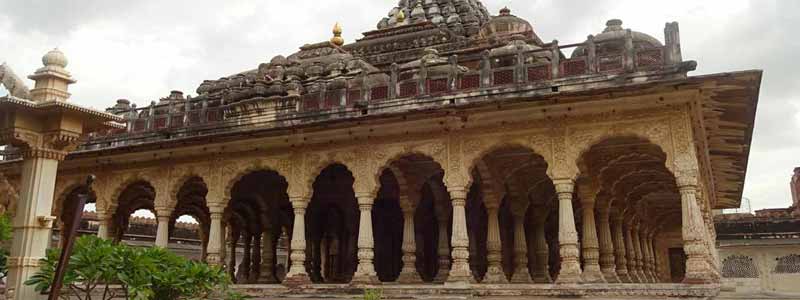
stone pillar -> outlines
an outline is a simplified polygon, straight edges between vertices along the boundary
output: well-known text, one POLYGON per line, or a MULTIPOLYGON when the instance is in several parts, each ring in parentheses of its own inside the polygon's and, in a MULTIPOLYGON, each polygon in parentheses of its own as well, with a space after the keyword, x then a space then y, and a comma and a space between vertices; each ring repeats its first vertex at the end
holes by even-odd
POLYGON ((536 257, 535 261, 534 276, 533 280, 537 283, 551 283, 552 281, 549 269, 549 247, 547 243, 545 229, 547 213, 545 212, 541 214, 537 214, 538 217, 534 220, 535 227, 534 231, 535 247, 535 253, 536 257))
POLYGON ((646 262, 645 262, 647 273, 648 278, 652 284, 657 281, 656 279, 654 262, 651 242, 650 237, 651 231, 652 233, 652 228, 648 228, 646 231, 642 232, 642 244, 646 262))
POLYGON ((559 200, 559 228, 558 237, 560 249, 561 265, 560 271, 555 283, 576 283, 581 282, 581 269, 579 261, 579 256, 577 232, 575 226, 575 221, 573 211, 572 202, 574 187, 574 182, 570 179, 553 180, 559 200))
POLYGON ((224 208, 220 205, 209 205, 210 219, 209 241, 208 241, 206 261, 210 265, 222 267, 224 263, 222 256, 222 246, 224 248, 222 222, 224 208))
POLYGON ((621 283, 630 283, 631 281, 627 267, 627 262, 625 242, 623 227, 624 220, 621 213, 614 216, 614 230, 612 238, 614 245, 614 252, 616 267, 616 273, 621 283))
POLYGON ((236 254, 237 254, 236 250, 238 241, 240 236, 239 232, 235 232, 233 226, 230 226, 229 235, 229 240, 230 254, 228 264, 228 272, 232 280, 238 283, 236 275, 236 254))
POLYGON ((502 246, 500 236, 499 222, 498 218, 499 212, 499 200, 490 196, 486 196, 487 201, 484 201, 487 211, 488 218, 487 243, 487 255, 488 265, 486 273, 483 280, 483 283, 508 283, 508 281, 502 267, 502 246))
POLYGON ((379 282, 373 263, 374 255, 374 245, 371 210, 373 205, 374 195, 357 195, 360 212, 358 242, 358 265, 351 281, 353 283, 365 283, 367 284, 379 282))
POLYGON ((438 254, 438 264, 439 266, 438 271, 433 281, 436 282, 441 283, 446 281, 450 271, 450 267, 451 263, 450 258, 450 250, 448 232, 448 220, 446 215, 439 217, 438 223, 439 227, 437 254, 438 254))
POLYGON ((248 232, 244 232, 243 259, 239 266, 237 274, 238 283, 242 284, 245 283, 250 283, 249 279, 250 277, 251 266, 252 244, 252 235, 248 232))
POLYGON ((632 225, 632 229, 631 234, 634 253, 634 262, 635 266, 634 270, 640 283, 644 283, 648 282, 648 280, 643 269, 643 262, 644 260, 640 238, 640 234, 641 228, 640 220, 636 220, 632 225))
POLYGON ((661 282, 660 276, 658 272, 658 267, 657 263, 655 247, 654 239, 656 232, 656 228, 648 234, 647 240, 648 250, 650 251, 651 263, 653 275, 654 282, 657 283, 661 282))
POLYGON ((514 273, 511 279, 511 283, 532 283, 528 267, 527 244, 524 225, 525 225, 525 221, 524 210, 521 215, 514 215, 514 258, 515 268, 514 273))
POLYGON ((632 231, 631 224, 627 223, 624 229, 625 233, 626 257, 626 264, 630 283, 641 283, 640 278, 636 270, 636 262, 635 264, 636 256, 634 246, 632 238, 632 231))
POLYGON ((262 262, 261 251, 261 243, 262 235, 260 232, 252 235, 252 253, 251 255, 252 259, 251 263, 249 267, 250 271, 248 278, 248 283, 255 283, 258 281, 260 269, 260 266, 262 262))
POLYGON ((294 222, 292 232, 292 238, 290 243, 291 253, 290 255, 291 265, 283 283, 287 285, 297 285, 310 283, 310 279, 305 269, 306 252, 305 225, 305 211, 308 205, 309 199, 304 197, 293 197, 291 200, 294 213, 294 222))
POLYGON ((97 237, 103 239, 108 239, 110 238, 109 233, 109 218, 107 213, 103 210, 98 209, 96 210, 96 214, 98 221, 98 226, 97 237))
POLYGON ((397 281, 401 283, 420 283, 422 280, 417 271, 416 266, 416 242, 414 220, 415 206, 407 205, 403 209, 404 220, 403 237, 402 249, 403 253, 402 261, 403 265, 398 278, 397 281))
POLYGON ((692 176, 677 177, 679 188, 681 194, 682 212, 682 227, 683 247, 687 257, 686 266, 686 274, 684 280, 685 283, 705 283, 718 281, 714 273, 713 268, 708 261, 709 254, 705 244, 705 237, 703 233, 705 229, 701 210, 696 200, 697 186, 696 178, 692 176))
POLYGON ((465 204, 466 204, 467 192, 465 187, 448 188, 451 198, 453 210, 452 235, 451 240, 452 250, 451 254, 452 262, 451 269, 447 281, 449 283, 468 284, 473 279, 469 265, 469 250, 468 252, 469 240, 467 230, 465 204))
POLYGON ((11 252, 8 262, 8 270, 7 295, 8 299, 47 299, 34 290, 32 286, 27 286, 23 283, 38 270, 50 240, 50 233, 54 219, 51 214, 58 160, 41 157, 27 157, 22 163, 22 177, 16 214, 12 224, 13 232, 11 252))
POLYGON ((164 248, 168 248, 169 240, 169 223, 172 212, 172 209, 161 207, 163 208, 156 208, 157 222, 157 233, 155 242, 155 246, 164 248))
POLYGON ((257 283, 265 283, 269 284, 273 283, 277 283, 277 279, 275 277, 273 268, 273 264, 275 252, 275 247, 273 243, 273 230, 267 229, 264 233, 262 237, 262 257, 259 276, 257 283))
POLYGON ((639 236, 638 236, 642 254, 642 267, 643 277, 645 278, 645 282, 652 283, 653 281, 652 271, 650 263, 649 251, 648 249, 646 236, 649 229, 642 224, 639 232, 639 236))
POLYGON ((584 267, 582 276, 583 282, 592 283, 605 282, 599 263, 599 250, 597 232, 595 221, 594 200, 593 195, 587 199, 582 199, 583 229, 582 244, 584 267))
POLYGON ((610 224, 610 215, 609 208, 605 205, 598 210, 599 224, 599 230, 600 264, 600 268, 606 281, 610 283, 618 283, 620 281, 617 275, 614 252, 614 248, 610 224))

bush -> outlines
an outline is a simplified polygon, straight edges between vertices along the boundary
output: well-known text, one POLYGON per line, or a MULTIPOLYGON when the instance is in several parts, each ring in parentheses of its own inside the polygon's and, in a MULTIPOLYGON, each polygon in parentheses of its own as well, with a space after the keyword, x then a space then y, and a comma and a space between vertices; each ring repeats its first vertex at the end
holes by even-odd
MULTIPOLYGON (((12 234, 12 230, 10 216, 7 214, 2 214, 0 217, 0 242, 6 241, 11 239, 12 234)), ((10 253, 4 246, 0 250, 0 280, 4 279, 7 275, 7 259, 10 253)))
MULTIPOLYGON (((228 288, 230 280, 224 270, 186 259, 161 248, 136 248, 91 236, 82 236, 77 241, 65 274, 64 283, 65 292, 81 299, 92 299, 93 294, 100 293, 102 300, 112 299, 116 297, 141 300, 147 299, 170 300, 195 299, 205 299, 214 294, 223 294, 228 298, 237 298, 241 296, 230 294, 228 288), (113 289, 111 285, 120 285, 121 289, 113 289), (118 296, 117 292, 124 293, 118 296)), ((43 261, 42 268, 24 284, 35 286, 36 291, 44 292, 49 290, 53 281, 55 268, 60 254, 60 249, 50 249, 43 261)))

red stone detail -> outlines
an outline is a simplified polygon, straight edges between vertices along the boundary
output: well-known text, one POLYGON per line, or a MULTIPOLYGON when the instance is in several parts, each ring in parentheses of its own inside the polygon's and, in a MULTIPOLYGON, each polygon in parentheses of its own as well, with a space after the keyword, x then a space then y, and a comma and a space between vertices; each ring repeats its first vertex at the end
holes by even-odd
POLYGON ((136 120, 135 119, 133 127, 134 132, 140 132, 145 130, 146 128, 146 120, 140 119, 136 120))
POLYGON ((571 59, 563 61, 561 65, 561 72, 564 77, 575 76, 583 75, 587 73, 587 66, 585 58, 578 58, 576 59, 571 59))
POLYGON ((180 115, 176 116, 172 116, 171 118, 170 127, 174 127, 172 128, 179 127, 183 127, 184 116, 183 115, 180 115))
POLYGON ((465 90, 466 89, 472 89, 479 88, 480 86, 480 75, 478 74, 474 74, 470 75, 466 75, 461 78, 459 86, 459 89, 465 90))
POLYGON ((551 80, 551 65, 540 65, 542 66, 529 67, 527 71, 528 73, 528 79, 530 82, 534 82, 546 80, 551 80))
POLYGON ((335 90, 333 91, 327 91, 325 96, 325 100, 323 104, 323 109, 327 109, 335 107, 339 107, 341 105, 340 92, 341 91, 335 90))
POLYGON ((377 100, 382 100, 388 98, 388 87, 384 86, 380 86, 382 87, 376 87, 371 89, 370 94, 370 99, 374 101, 377 100))
POLYGON ((165 117, 158 117, 154 120, 155 125, 155 129, 161 129, 166 128, 167 118, 165 117))
POLYGON ((417 83, 417 82, 412 81, 410 82, 405 82, 400 84, 400 88, 399 96, 402 97, 407 97, 416 96, 418 92, 417 83))
POLYGON ((361 92, 360 90, 348 90, 347 93, 346 104, 347 106, 351 106, 356 102, 362 99, 361 92))
POLYGON ((209 122, 216 122, 221 120, 221 111, 217 109, 208 109, 206 115, 206 121, 209 122))
POLYGON ((189 124, 195 124, 200 123, 200 116, 199 112, 195 111, 193 111, 189 113, 189 124))
POLYGON ((302 97, 302 110, 305 111, 314 111, 319 110, 319 106, 320 102, 317 92, 312 94, 307 94, 302 97))
POLYGON ((514 71, 512 70, 500 70, 502 71, 498 71, 494 72, 493 84, 496 85, 500 85, 513 84, 514 82, 514 71))
POLYGON ((644 67, 661 66, 663 63, 663 56, 661 47, 656 49, 641 50, 637 52, 637 67, 644 67))
POLYGON ((429 94, 432 94, 445 93, 449 91, 448 83, 448 79, 446 78, 443 78, 439 79, 429 79, 427 82, 429 94))
POLYGON ((609 56, 604 56, 598 57, 598 68, 599 72, 605 72, 621 70, 624 68, 623 64, 623 60, 621 55, 611 55, 609 56))

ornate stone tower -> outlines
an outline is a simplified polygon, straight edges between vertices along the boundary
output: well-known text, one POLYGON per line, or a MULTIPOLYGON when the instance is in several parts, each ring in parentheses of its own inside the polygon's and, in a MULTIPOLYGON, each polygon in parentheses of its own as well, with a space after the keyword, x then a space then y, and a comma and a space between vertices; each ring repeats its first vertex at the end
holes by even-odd
POLYGON ((67 60, 63 53, 56 49, 47 53, 42 60, 44 66, 28 78, 35 80, 35 88, 30 91, 30 99, 24 99, 12 96, 0 98, 0 145, 10 145, 20 150, 22 155, 20 193, 16 211, 13 222, 13 235, 11 253, 8 263, 7 299, 39 299, 44 297, 23 283, 39 269, 39 261, 43 258, 50 239, 50 233, 55 217, 51 216, 56 177, 59 163, 71 151, 77 147, 83 134, 113 126, 112 121, 121 121, 117 116, 85 108, 66 102, 69 97, 68 85, 76 82, 66 70, 67 60))

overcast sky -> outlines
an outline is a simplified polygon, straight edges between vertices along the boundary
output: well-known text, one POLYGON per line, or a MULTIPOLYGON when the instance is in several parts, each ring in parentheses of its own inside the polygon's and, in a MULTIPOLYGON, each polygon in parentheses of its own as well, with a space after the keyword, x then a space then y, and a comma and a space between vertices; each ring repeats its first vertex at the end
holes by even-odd
MULTIPOLYGON (((60 48, 69 58, 69 69, 78 81, 71 89, 73 102, 100 109, 111 106, 117 98, 127 98, 141 106, 166 95, 175 88, 192 94, 202 80, 213 79, 254 68, 278 54, 289 55, 302 45, 330 39, 332 25, 338 21, 342 23, 346 40, 353 41, 366 31, 374 29, 379 20, 396 4, 396 0, 269 0, 237 1, 186 0, 182 1, 148 0, 127 1, 107 0, 0 0, 0 62, 6 61, 23 78, 41 66, 41 56, 54 47, 60 48)), ((563 44, 583 41, 588 34, 595 34, 603 30, 606 19, 621 18, 624 27, 650 34, 662 41, 664 24, 669 21, 679 21, 684 59, 698 60, 698 69, 692 75, 753 69, 765 70, 744 195, 752 200, 753 208, 790 206, 789 181, 793 168, 800 165, 800 98, 795 89, 800 83, 795 73, 799 68, 800 41, 791 32, 800 28, 800 1, 789 0, 647 1, 594 0, 589 1, 541 0, 482 0, 494 15, 502 6, 509 6, 514 14, 530 21, 541 38, 546 41, 557 39, 563 44)), ((7 93, 0 87, 0 96, 7 93)))

